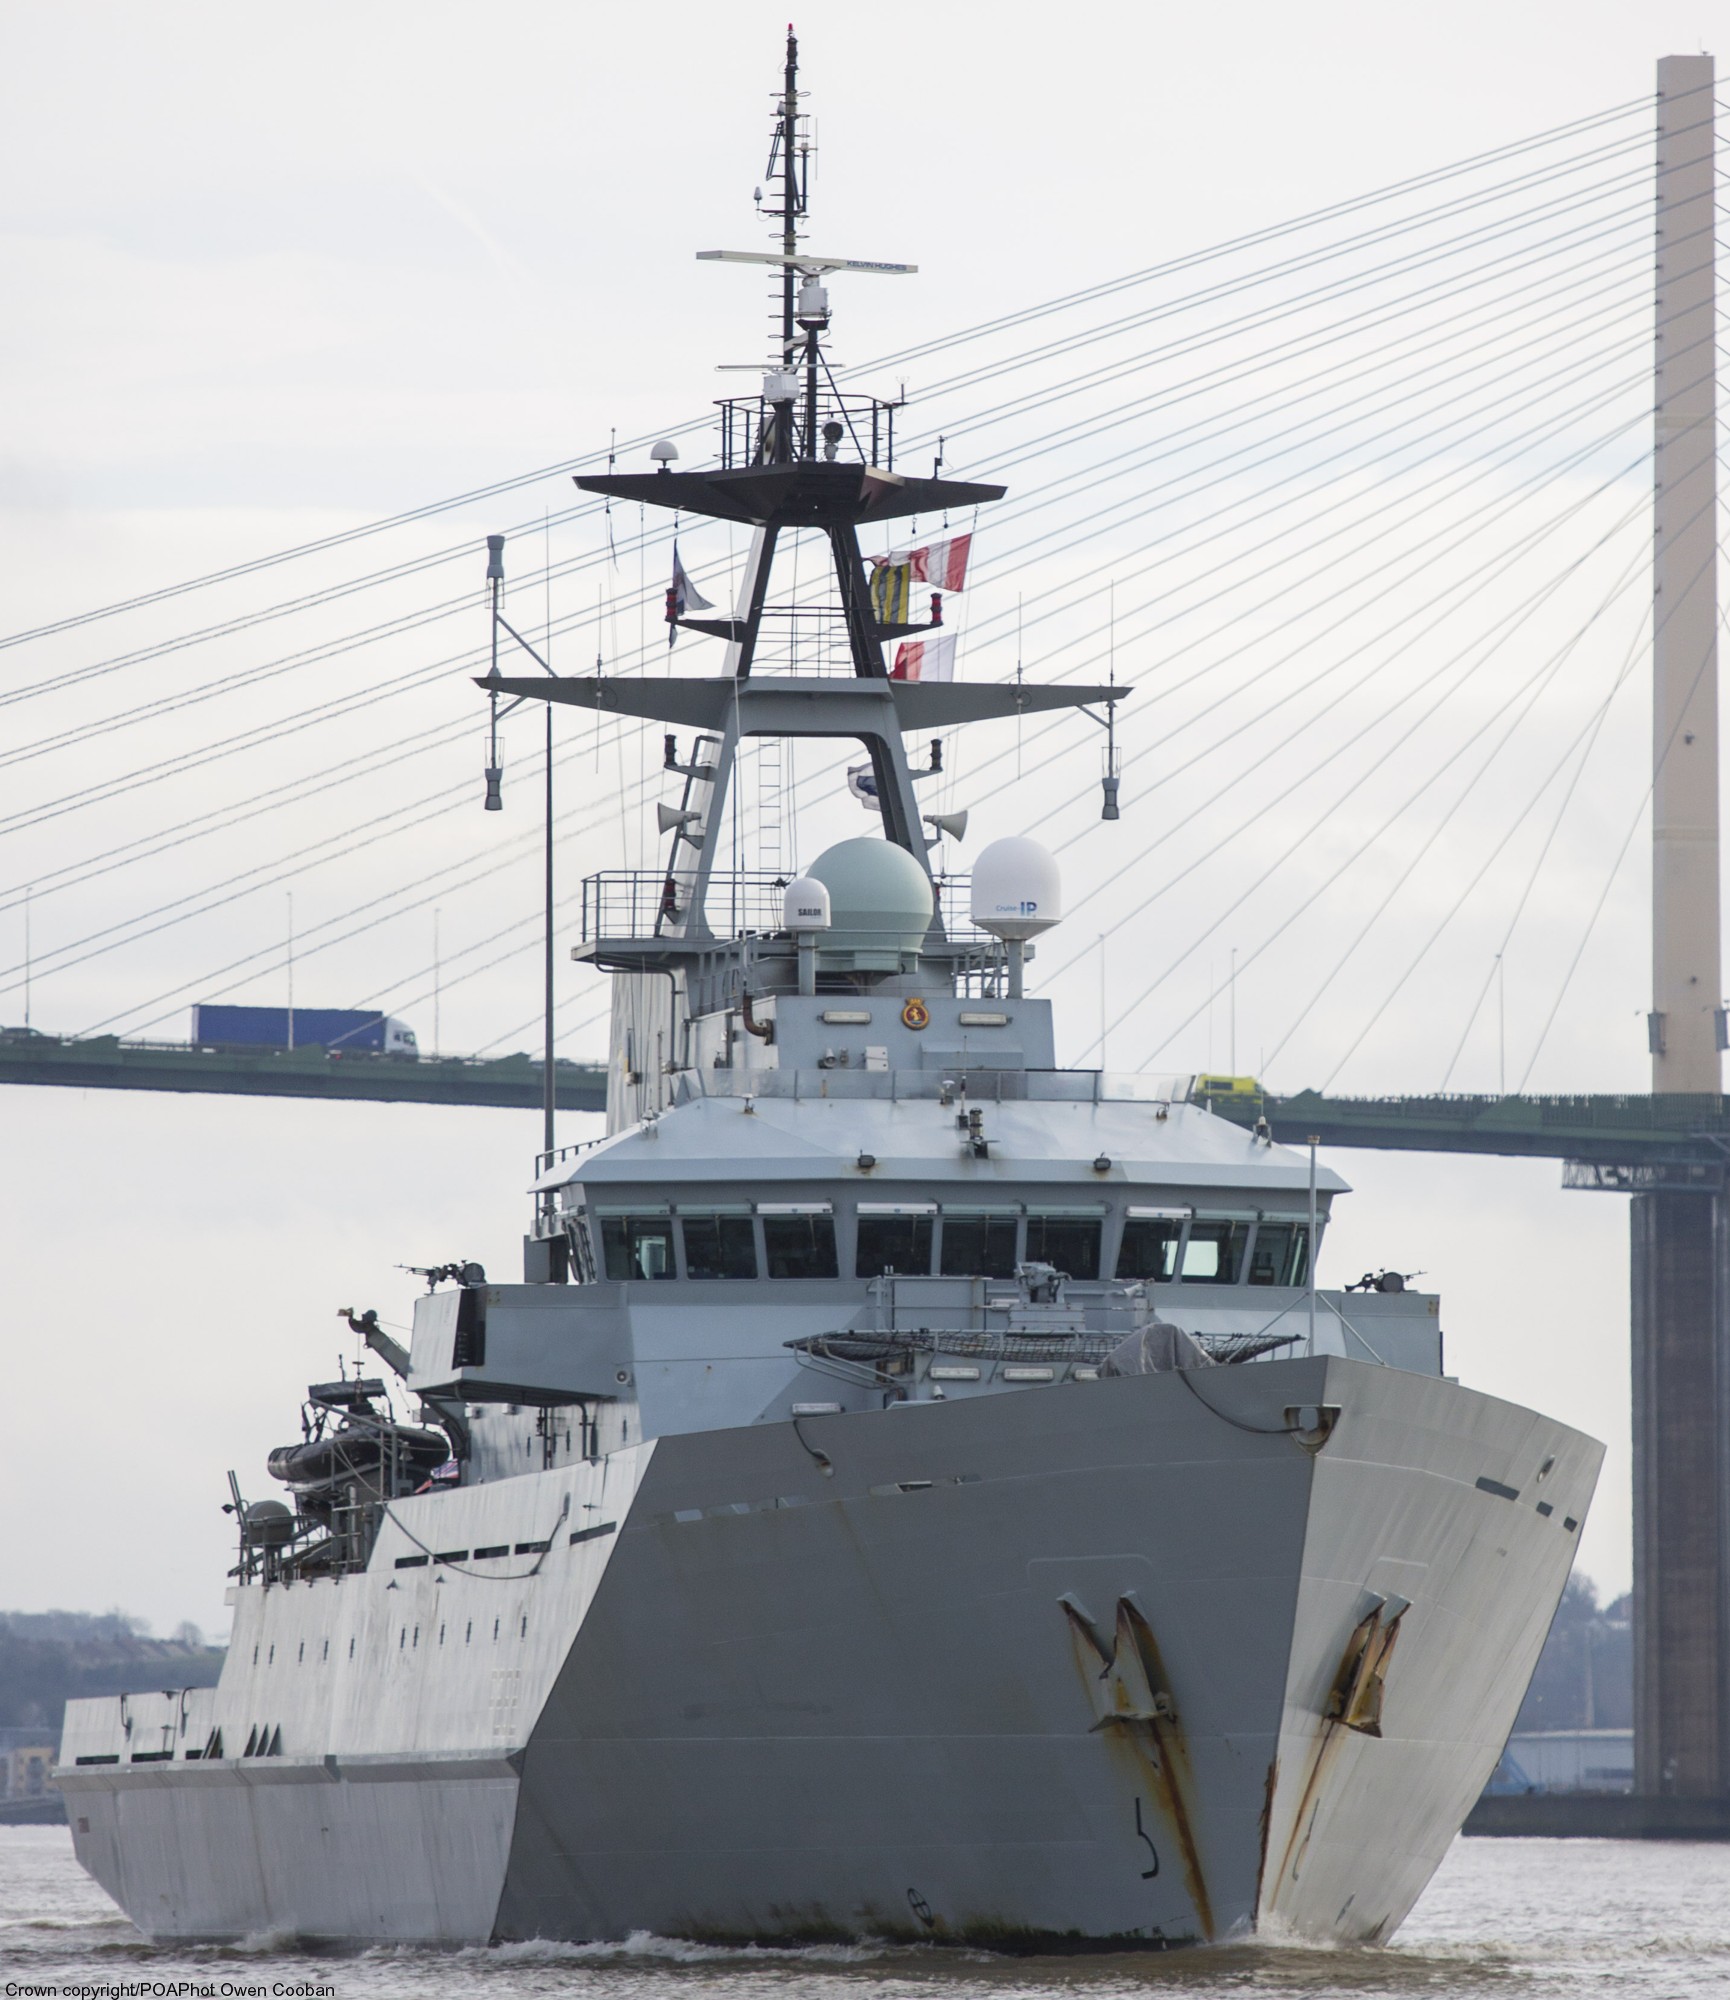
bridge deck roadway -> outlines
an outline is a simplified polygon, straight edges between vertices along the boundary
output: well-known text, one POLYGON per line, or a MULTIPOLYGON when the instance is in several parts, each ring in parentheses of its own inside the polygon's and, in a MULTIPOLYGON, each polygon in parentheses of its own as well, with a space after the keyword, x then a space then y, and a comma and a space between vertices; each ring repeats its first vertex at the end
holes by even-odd
MULTIPOLYGON (((479 1106, 532 1110, 542 1105, 542 1065, 522 1053, 494 1059, 447 1057, 412 1061, 368 1055, 332 1056, 321 1048, 248 1052, 207 1050, 178 1045, 127 1044, 115 1037, 69 1038, 34 1036, 22 1041, 0 1041, 0 1083, 118 1089, 479 1106)), ((606 1072, 602 1066, 561 1062, 556 1065, 556 1100, 559 1109, 598 1112, 605 1109, 606 1072)))
MULTIPOLYGON (((1730 1162, 1730 1098, 1719 1096, 1584 1095, 1539 1097, 1442 1096, 1334 1097, 1309 1092, 1208 1097, 1215 1113, 1251 1127, 1264 1114, 1277 1141, 1302 1146, 1312 1135, 1324 1146, 1563 1159, 1603 1174, 1582 1184, 1624 1188, 1718 1176, 1730 1162)), ((451 1057, 405 1061, 374 1056, 331 1056, 321 1049, 245 1052, 122 1042, 117 1037, 67 1038, 35 1035, 24 1041, 0 1040, 0 1083, 534 1109, 541 1104, 541 1064, 523 1053, 494 1059, 451 1057)), ((556 1096, 560 1110, 604 1111, 606 1073, 601 1065, 559 1063, 556 1096)))
POLYGON ((1708 1095, 1448 1096, 1365 1098, 1331 1097, 1308 1091, 1288 1096, 1212 1096, 1213 1111, 1249 1126, 1265 1114, 1277 1142, 1302 1145, 1313 1135, 1321 1145, 1561 1159, 1600 1173, 1579 1175, 1578 1184, 1625 1188, 1719 1176, 1730 1159, 1730 1098, 1708 1095))

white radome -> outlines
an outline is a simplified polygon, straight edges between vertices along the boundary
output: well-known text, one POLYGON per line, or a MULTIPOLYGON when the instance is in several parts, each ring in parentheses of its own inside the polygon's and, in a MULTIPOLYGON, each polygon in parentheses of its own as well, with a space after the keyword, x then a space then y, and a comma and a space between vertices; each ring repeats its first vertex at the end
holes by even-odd
POLYGON ((829 930, 831 923, 831 902, 829 889, 824 883, 810 876, 799 876, 788 884, 783 897, 783 927, 790 933, 797 934, 829 930))
POLYGON ((975 860, 971 881, 971 914, 974 924, 1005 941, 1030 939, 1057 924, 1062 918, 1061 881, 1056 858, 1039 843, 1027 837, 1011 836, 992 841, 975 860))

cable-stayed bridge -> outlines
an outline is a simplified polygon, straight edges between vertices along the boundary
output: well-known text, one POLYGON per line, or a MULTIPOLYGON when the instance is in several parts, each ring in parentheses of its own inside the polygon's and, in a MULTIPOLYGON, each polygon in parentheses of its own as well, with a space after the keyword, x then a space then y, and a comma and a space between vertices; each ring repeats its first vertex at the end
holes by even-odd
MULTIPOLYGON (((1129 683, 1123 824, 1098 828, 1098 741, 1072 725, 1030 717, 948 745, 931 809, 1045 839, 1068 869, 1068 919, 1031 973, 1081 1027, 1072 1061, 1258 1075, 1265 1092, 1216 1096, 1223 1115, 1266 1116, 1279 1136, 1561 1157, 1583 1183, 1635 1190, 1642 1790, 1730 1797, 1730 1262, 1724 1254, 1716 835, 1715 83, 1699 67, 1667 70, 1659 90, 1350 202, 853 365, 848 378, 909 391, 897 445, 954 477, 1003 479, 1011 497, 985 517, 920 525, 977 532, 974 577, 950 609, 965 679, 1129 683), (1655 984, 1648 977, 1642 861, 1657 853, 1655 984), (1652 590, 1653 482, 1659 494, 1661 589, 1652 590)), ((0 818, 1 1018, 65 1033, 0 1044, 0 1077, 21 1081, 528 1105, 539 1102, 543 928, 538 740, 506 740, 504 813, 482 817, 483 534, 503 528, 513 556, 508 612, 556 666, 622 677, 696 671, 660 618, 674 545, 703 595, 728 603, 745 554, 723 523, 660 525, 625 503, 572 498, 571 474, 646 467, 646 436, 13 634, 0 647, 8 788, 0 818), (164 1048, 194 1003, 287 998, 413 1017, 434 1059, 412 1064, 164 1048)), ((619 716, 561 724, 552 752, 560 1101, 596 1104, 607 999, 562 948, 582 939, 584 876, 657 866, 653 808, 672 797, 658 743, 619 716)), ((805 747, 736 794, 735 854, 774 843, 782 869, 860 823, 841 755, 805 747)), ((844 656, 819 616, 789 617, 759 671, 827 672, 844 656)), ((663 433, 701 464, 711 421, 699 415, 663 433)), ((828 580, 815 562, 793 605, 820 614, 828 580)))
MULTIPOLYGON (((955 740, 931 807, 990 817, 1032 779, 1031 829, 1064 857, 1071 915, 1037 975, 1104 1035, 1072 1055, 1214 1069, 1203 1025, 1262 992, 1252 1069, 1307 1082, 1513 1089, 1579 1081, 1570 1041, 1604 1004, 1581 995, 1627 898, 1647 776, 1616 756, 1642 711, 1650 620, 1652 102, 1644 97, 1331 209, 855 365, 855 379, 908 387, 898 446, 1011 488, 977 526, 972 587, 949 605, 967 679, 1125 679, 1125 822, 1104 839, 1095 821, 1098 746, 1090 731, 1036 719, 955 740), (1497 965, 1522 993, 1514 1074, 1493 1075, 1495 991, 1476 993, 1497 965), (1421 1019, 1435 1051, 1427 1076, 1390 1075, 1392 1026, 1421 1019)), ((505 813, 481 816, 482 710, 468 677, 486 666, 482 534, 510 536, 509 615, 566 671, 693 672, 713 644, 686 633, 669 656, 661 613, 674 533, 635 508, 575 496, 571 473, 646 464, 646 437, 13 635, 4 648, 0 1019, 83 1037, 178 1038, 194 1003, 230 999, 384 1008, 415 1022, 424 1048, 489 1056, 539 1044, 538 742, 506 741, 505 813)), ((631 722, 560 722, 555 758, 560 941, 579 930, 581 877, 612 866, 655 866, 652 806, 664 795, 658 744, 631 722)), ((739 848, 782 820, 808 851, 859 824, 840 758, 808 757, 740 800, 739 848)), ((725 604, 745 551, 722 523, 679 527, 684 563, 705 596, 725 604)), ((562 973, 557 1048, 578 1061, 603 1053, 599 982, 562 973)), ((789 619, 781 662, 821 670, 825 642, 789 619)), ((700 415, 666 432, 695 461, 712 430, 700 415)))
MULTIPOLYGON (((1267 230, 886 354, 849 372, 911 383, 901 442, 957 471, 1001 473, 1012 495, 981 524, 974 589, 958 600, 965 675, 1064 679, 1116 668, 1136 686, 1122 836, 1102 842, 1091 823, 1093 741, 1051 722, 1023 725, 945 779, 940 806, 973 806, 1032 770, 1045 805, 1033 825, 1074 861, 1070 925, 1040 975, 1101 1030, 1081 1060, 1157 1038, 1152 1060, 1203 1067, 1197 1033, 1258 987, 1286 1001, 1246 1067, 1331 1086, 1372 1069, 1387 1024, 1436 1008, 1434 1089, 1482 1072, 1509 967, 1526 976, 1525 1046, 1496 1061, 1497 1100, 1542 1079, 1578 1083, 1565 1038, 1593 1009, 1578 974, 1615 931, 1651 789, 1616 753, 1645 696, 1652 336, 1669 332, 1651 289, 1652 101, 1643 97, 1267 230), (1533 1017, 1532 969, 1566 968, 1533 1017)), ((0 1044, 0 1077, 520 1104, 521 1079, 483 1067, 538 1039, 535 814, 477 818, 480 715, 466 676, 484 663, 478 536, 447 531, 465 518, 510 530, 513 614, 557 660, 629 675, 671 666, 659 613, 674 533, 635 510, 573 496, 571 473, 642 460, 645 437, 13 634, 4 844, 0 1020, 50 1022, 67 1040, 0 1044), (454 1040, 424 1018, 448 1005, 478 1063, 293 1066, 166 1049, 195 1001, 292 995, 415 1014, 425 1049, 454 1040)), ((561 939, 577 925, 579 875, 617 862, 654 863, 643 832, 661 771, 641 728, 620 720, 571 732, 556 750, 561 939)), ((737 833, 753 852, 787 820, 823 833, 850 811, 838 763, 760 773, 737 833)), ((562 978, 558 1052, 576 1065, 604 1054, 604 1001, 592 978, 562 978)), ((715 523, 681 530, 698 587, 723 602, 743 553, 715 523)), ((711 424, 696 416, 666 433, 700 457, 711 424)), ((822 640, 789 623, 802 668, 823 665, 822 640)))

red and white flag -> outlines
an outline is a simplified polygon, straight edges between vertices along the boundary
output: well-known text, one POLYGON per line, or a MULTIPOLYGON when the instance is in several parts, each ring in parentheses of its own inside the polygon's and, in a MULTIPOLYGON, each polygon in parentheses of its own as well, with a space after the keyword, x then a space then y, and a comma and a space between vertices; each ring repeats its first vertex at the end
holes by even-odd
POLYGON ((972 537, 970 533, 963 533, 920 548, 892 551, 883 561, 895 566, 910 565, 912 581, 926 584, 939 591, 956 592, 963 591, 972 537))
POLYGON ((909 682, 924 681, 953 681, 956 635, 951 633, 936 637, 905 641, 898 647, 890 678, 909 682))

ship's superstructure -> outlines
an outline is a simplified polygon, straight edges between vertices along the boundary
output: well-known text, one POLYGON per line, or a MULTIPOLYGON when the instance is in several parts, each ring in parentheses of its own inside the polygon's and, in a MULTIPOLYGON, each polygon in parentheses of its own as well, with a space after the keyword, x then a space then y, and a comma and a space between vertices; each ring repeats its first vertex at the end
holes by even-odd
POLYGON ((353 1324, 385 1372, 311 1388, 300 1441, 271 1456, 284 1499, 234 1503, 240 1535, 230 1652, 217 1688, 71 1704, 59 1772, 82 1861, 147 1933, 197 1939, 275 1930, 333 1939, 901 1936, 1031 1948, 1178 1944, 1279 1924, 1314 1937, 1385 1937, 1421 1890, 1497 1759, 1567 1575, 1602 1453, 1592 1440, 1445 1376, 1438 1300, 1399 1285, 1330 1294, 1313 1275, 1338 1177, 1207 1111, 1185 1085, 1057 1067, 1050 1003, 1025 991, 1026 943, 1059 914, 1056 872, 1030 841, 993 843, 967 878, 935 877, 909 737, 1042 709, 1110 724, 1126 688, 897 678, 883 648, 942 628, 868 573, 860 532, 984 505, 1003 490, 896 471, 893 404, 840 393, 823 358, 830 272, 879 269, 802 250, 801 118, 791 37, 777 129, 783 338, 758 395, 725 403, 715 462, 580 480, 586 489, 750 528, 734 611, 676 620, 726 646, 713 676, 485 677, 489 700, 545 699, 639 718, 665 732, 664 866, 590 879, 579 954, 615 981, 608 1137, 540 1158, 522 1283, 496 1283, 475 1264, 430 1270, 406 1350, 365 1314, 353 1324), (742 745, 812 738, 856 744, 879 831, 831 846, 803 873, 722 865, 742 745), (822 602, 776 594, 776 554, 794 535, 822 538, 834 586, 822 602), (829 620, 823 646, 765 645, 777 618, 829 620))

